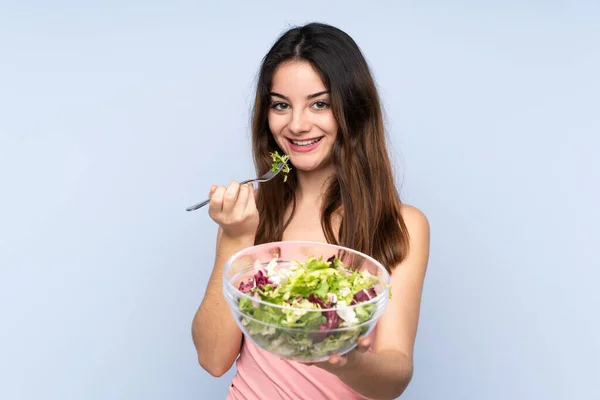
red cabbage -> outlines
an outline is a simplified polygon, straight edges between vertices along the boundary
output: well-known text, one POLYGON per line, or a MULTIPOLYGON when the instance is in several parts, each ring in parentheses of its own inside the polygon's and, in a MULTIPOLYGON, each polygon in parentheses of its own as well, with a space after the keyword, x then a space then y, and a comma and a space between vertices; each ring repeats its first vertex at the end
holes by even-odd
MULTIPOLYGON (((320 326, 320 330, 335 329, 339 327, 339 317, 336 311, 324 311, 323 314, 326 318, 326 322, 320 326)), ((317 304, 323 309, 330 308, 325 301, 319 297, 311 293, 308 299, 311 303, 317 304)))
POLYGON ((371 288, 367 290, 362 290, 354 295, 351 305, 354 305, 363 302, 365 302, 375 297, 376 297, 377 294, 374 288, 371 288))
POLYGON ((254 276, 248 279, 247 283, 241 282, 240 283, 238 290, 246 294, 256 287, 262 290, 265 285, 270 285, 277 286, 273 282, 269 280, 265 274, 260 269, 254 276))
POLYGON ((317 304, 323 309, 329 308, 328 307, 324 300, 317 296, 313 293, 311 293, 308 298, 308 300, 312 303, 317 304))
POLYGON ((247 283, 241 282, 240 281, 239 290, 244 293, 248 293, 249 291, 255 287, 253 278, 249 278, 249 279, 247 283))
POLYGON ((260 289, 262 289, 264 285, 272 284, 272 282, 270 282, 265 274, 263 274, 263 272, 259 270, 255 275, 256 286, 260 289))

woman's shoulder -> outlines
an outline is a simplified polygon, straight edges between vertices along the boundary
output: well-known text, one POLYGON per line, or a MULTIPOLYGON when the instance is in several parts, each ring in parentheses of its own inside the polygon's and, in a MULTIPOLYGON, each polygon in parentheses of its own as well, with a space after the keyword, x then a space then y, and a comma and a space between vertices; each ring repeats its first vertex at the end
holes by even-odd
POLYGON ((393 272, 400 271, 400 274, 396 273, 392 274, 392 280, 396 279, 412 281, 424 280, 424 274, 427 268, 429 258, 430 246, 430 227, 428 219, 423 211, 412 205, 406 204, 402 204, 400 212, 402 217, 403 227, 407 236, 407 250, 405 256, 401 262, 407 268, 396 269, 395 267, 393 272))
POLYGON ((416 230, 424 230, 428 232, 430 227, 429 225, 429 221, 425 213, 415 206, 413 205, 403 203, 400 210, 401 216, 409 232, 416 230))

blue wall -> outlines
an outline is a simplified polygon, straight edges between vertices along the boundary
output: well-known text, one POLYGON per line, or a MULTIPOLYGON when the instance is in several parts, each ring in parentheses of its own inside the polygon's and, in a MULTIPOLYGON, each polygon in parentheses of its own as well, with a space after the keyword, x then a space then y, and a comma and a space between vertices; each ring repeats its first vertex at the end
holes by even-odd
POLYGON ((600 188, 600 137, 600 11, 592 2, 496 2, 379 2, 375 5, 345 1, 320 3, 242 2, 73 2, 3 2, 0 6, 0 237, 0 399, 223 399, 232 373, 216 380, 200 369, 191 340, 190 325, 213 265, 215 226, 204 211, 185 213, 185 207, 205 198, 210 185, 252 176, 248 125, 254 79, 261 59, 277 36, 290 25, 317 20, 337 25, 355 37, 372 65, 384 102, 403 197, 426 213, 432 226, 431 260, 425 288, 416 355, 416 372, 405 399, 600 399, 597 384, 600 328, 596 287, 600 276, 597 259, 600 188))

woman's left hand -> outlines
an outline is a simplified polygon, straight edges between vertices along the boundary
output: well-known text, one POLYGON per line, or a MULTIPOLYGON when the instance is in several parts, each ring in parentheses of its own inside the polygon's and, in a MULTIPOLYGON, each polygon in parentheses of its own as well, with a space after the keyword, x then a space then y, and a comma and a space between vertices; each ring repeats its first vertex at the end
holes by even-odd
POLYGON ((331 354, 327 361, 308 364, 318 367, 335 374, 356 366, 359 362, 364 353, 368 351, 372 343, 371 339, 362 335, 358 340, 356 348, 349 352, 343 355, 331 354))

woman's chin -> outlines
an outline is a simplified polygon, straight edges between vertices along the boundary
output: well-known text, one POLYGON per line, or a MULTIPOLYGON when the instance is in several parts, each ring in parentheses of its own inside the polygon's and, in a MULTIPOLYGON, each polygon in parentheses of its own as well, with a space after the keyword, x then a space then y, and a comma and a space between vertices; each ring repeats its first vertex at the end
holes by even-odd
POLYGON ((298 163, 294 163, 293 160, 290 160, 293 168, 297 171, 302 173, 306 173, 317 172, 322 170, 328 167, 330 165, 325 165, 322 163, 304 163, 300 162, 298 163))

